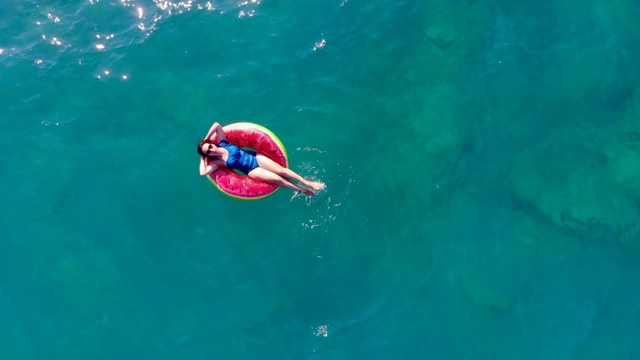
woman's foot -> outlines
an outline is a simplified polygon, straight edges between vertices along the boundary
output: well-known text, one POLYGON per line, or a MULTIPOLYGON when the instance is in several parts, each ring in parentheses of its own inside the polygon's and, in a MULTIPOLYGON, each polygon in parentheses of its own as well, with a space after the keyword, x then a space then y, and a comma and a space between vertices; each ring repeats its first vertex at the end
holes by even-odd
POLYGON ((326 186, 326 185, 320 182, 313 182, 309 181, 309 187, 311 187, 314 191, 318 191, 323 190, 326 186))
POLYGON ((306 195, 310 197, 314 196, 315 194, 316 193, 312 191, 307 189, 302 189, 302 192, 306 195))

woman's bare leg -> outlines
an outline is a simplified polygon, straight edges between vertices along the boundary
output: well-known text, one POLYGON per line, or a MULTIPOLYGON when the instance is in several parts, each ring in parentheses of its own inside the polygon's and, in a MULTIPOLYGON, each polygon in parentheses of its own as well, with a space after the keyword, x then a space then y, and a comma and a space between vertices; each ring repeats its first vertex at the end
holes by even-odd
POLYGON ((312 196, 316 194, 314 192, 296 185, 288 181, 284 178, 272 172, 260 167, 259 167, 249 172, 248 177, 270 183, 286 188, 303 192, 306 196, 312 196))
POLYGON ((288 168, 285 168, 278 164, 274 161, 262 154, 257 154, 256 157, 258 164, 261 168, 265 169, 275 174, 285 178, 295 180, 312 189, 316 191, 321 190, 323 186, 323 184, 316 182, 309 181, 303 178, 298 174, 288 168))

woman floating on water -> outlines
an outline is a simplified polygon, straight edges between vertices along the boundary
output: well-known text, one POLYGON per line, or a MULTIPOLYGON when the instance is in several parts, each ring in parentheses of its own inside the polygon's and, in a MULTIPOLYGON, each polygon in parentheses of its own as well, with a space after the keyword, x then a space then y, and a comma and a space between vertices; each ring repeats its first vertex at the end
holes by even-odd
POLYGON ((199 169, 202 176, 206 176, 210 174, 219 167, 223 166, 240 171, 251 178, 286 188, 303 192, 306 196, 314 196, 316 191, 320 190, 324 187, 323 183, 308 181, 293 171, 278 164, 263 154, 244 150, 228 142, 224 130, 217 121, 212 126, 204 139, 199 142, 197 150, 201 157, 199 169), (294 180, 311 189, 311 190, 291 182, 291 180, 294 180), (218 145, 213 142, 217 137, 218 145))

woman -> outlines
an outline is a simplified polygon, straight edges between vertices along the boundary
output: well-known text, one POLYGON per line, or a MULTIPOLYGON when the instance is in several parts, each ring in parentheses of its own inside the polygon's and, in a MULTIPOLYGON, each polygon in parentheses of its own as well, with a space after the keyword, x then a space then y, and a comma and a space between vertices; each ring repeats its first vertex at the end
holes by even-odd
POLYGON ((306 180, 296 173, 289 169, 283 167, 264 155, 250 151, 243 150, 229 143, 221 126, 218 122, 215 122, 204 139, 199 142, 197 150, 201 157, 199 169, 202 176, 206 176, 210 174, 220 166, 224 166, 241 171, 251 178, 265 182, 275 184, 282 187, 303 192, 306 196, 314 196, 315 192, 323 188, 323 184, 306 180), (307 189, 293 183, 289 180, 294 180, 312 189, 312 190, 307 189), (214 139, 217 136, 219 146, 215 146, 214 139))

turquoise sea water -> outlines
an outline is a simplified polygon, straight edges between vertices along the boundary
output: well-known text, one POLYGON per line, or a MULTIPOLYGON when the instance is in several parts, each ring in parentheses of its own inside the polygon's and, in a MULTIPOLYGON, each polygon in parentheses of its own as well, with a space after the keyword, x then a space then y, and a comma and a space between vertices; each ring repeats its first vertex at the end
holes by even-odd
POLYGON ((10 0, 0 2, 0 200, 4 210, 0 222, 0 359, 633 359, 640 349, 640 89, 640 3, 629 0, 595 1, 447 1, 335 0, 320 1, 10 0), (222 195, 198 174, 195 146, 213 123, 258 122, 275 132, 288 148, 292 169, 329 186, 312 200, 284 189, 258 202, 240 202, 222 195))

